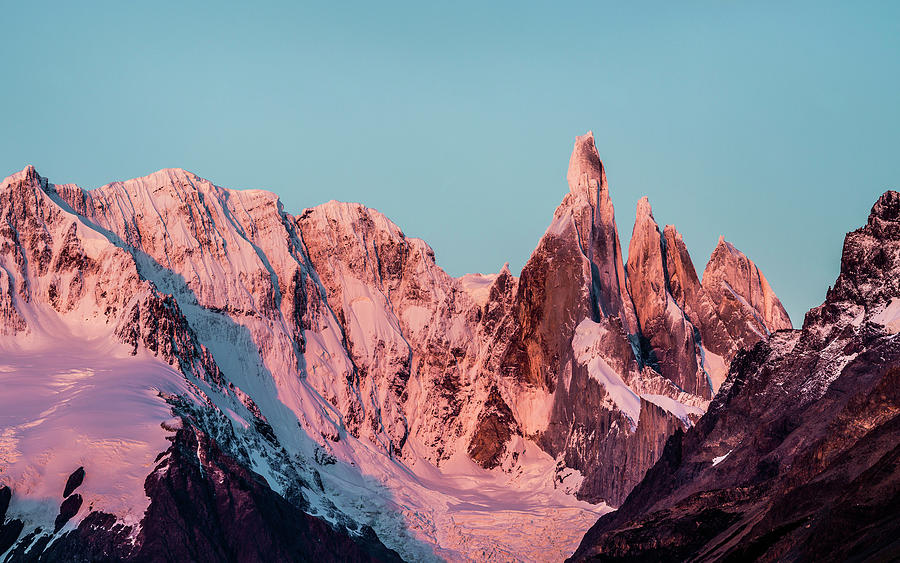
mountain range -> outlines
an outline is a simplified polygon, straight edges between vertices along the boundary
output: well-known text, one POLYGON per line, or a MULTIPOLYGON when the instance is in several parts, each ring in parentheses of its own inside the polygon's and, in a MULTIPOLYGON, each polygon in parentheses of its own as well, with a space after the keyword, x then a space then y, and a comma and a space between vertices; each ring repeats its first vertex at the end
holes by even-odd
POLYGON ((270 191, 224 189, 179 168, 90 190, 50 182, 30 166, 0 183, 0 557, 3 561, 514 560, 625 560, 859 557, 896 553, 897 455, 894 335, 900 327, 900 196, 890 191, 877 202, 866 226, 847 236, 839 281, 797 331, 759 267, 722 237, 699 276, 680 233, 671 225, 659 228, 647 198, 640 199, 625 258, 603 166, 590 133, 576 139, 567 175, 569 189, 518 277, 506 265, 496 273, 451 277, 437 265, 433 250, 372 208, 333 201, 291 215, 270 191))

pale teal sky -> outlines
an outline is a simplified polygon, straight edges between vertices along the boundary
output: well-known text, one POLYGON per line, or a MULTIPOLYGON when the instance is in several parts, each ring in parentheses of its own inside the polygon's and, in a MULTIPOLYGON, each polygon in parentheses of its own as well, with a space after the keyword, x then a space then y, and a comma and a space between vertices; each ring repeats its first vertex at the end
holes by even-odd
POLYGON ((564 175, 574 137, 592 128, 607 170, 624 246, 628 246, 637 198, 649 195, 657 221, 678 226, 701 272, 720 233, 758 262, 798 326, 806 309, 819 303, 837 274, 843 233, 863 224, 872 203, 885 189, 900 187, 900 2, 765 2, 641 3, 642 9, 616 3, 468 3, 272 2, 261 8, 246 2, 119 2, 3 2, 0 53, 0 176, 33 164, 52 181, 92 187, 170 167, 184 167, 223 186, 265 188, 279 193, 291 213, 331 199, 358 201, 388 214, 408 235, 422 237, 434 247, 439 263, 452 274, 497 271, 506 260, 516 272, 526 261, 567 189, 564 175))

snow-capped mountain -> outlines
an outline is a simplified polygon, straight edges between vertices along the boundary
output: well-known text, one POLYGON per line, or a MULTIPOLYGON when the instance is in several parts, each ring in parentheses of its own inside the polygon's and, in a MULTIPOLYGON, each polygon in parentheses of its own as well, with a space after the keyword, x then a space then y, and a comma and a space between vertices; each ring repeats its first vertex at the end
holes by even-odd
POLYGON ((569 187, 546 232, 518 277, 505 267, 497 274, 451 277, 436 264, 433 250, 373 209, 334 201, 291 215, 269 191, 223 189, 178 168, 88 191, 73 185, 51 184, 30 166, 0 183, 0 551, 13 561, 65 555, 72 559, 152 559, 167 554, 186 559, 476 560, 559 559, 569 554, 597 516, 620 504, 662 453, 667 437, 691 427, 707 408, 737 352, 792 324, 757 266, 721 239, 700 281, 680 234, 669 225, 661 233, 646 199, 641 201, 625 264, 603 167, 590 133, 577 139, 567 174, 569 187))
MULTIPOLYGON (((572 560, 659 561, 896 561, 900 555, 897 539, 900 529, 900 361, 900 192, 888 191, 875 204, 865 226, 845 236, 839 277, 822 305, 808 312, 801 330, 782 330, 737 355, 725 382, 703 419, 684 433, 680 428, 669 440, 660 459, 615 513, 602 517, 586 535, 572 560)), ((712 256, 726 273, 741 264, 730 248, 720 246, 712 256)), ((764 313, 758 321, 780 316, 779 308, 766 306, 765 290, 745 302, 764 313)), ((758 289, 767 287, 760 275, 758 289)))

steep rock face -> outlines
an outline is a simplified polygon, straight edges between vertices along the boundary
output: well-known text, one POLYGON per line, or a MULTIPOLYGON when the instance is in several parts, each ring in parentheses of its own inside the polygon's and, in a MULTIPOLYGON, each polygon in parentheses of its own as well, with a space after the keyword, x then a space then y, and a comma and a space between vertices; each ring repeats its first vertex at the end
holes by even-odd
MULTIPOLYGON (((705 406, 704 398, 682 389, 640 365, 634 351, 641 332, 626 281, 619 240, 604 170, 590 134, 576 139, 568 174, 570 190, 556 211, 552 222, 523 269, 508 313, 499 324, 493 340, 505 350, 497 370, 524 435, 534 437, 549 454, 562 457, 566 465, 582 472, 584 479, 578 493, 581 498, 618 504, 651 463, 673 427, 691 423, 684 410, 705 406), (639 423, 644 395, 668 399, 680 407, 663 412, 654 426, 639 423), (582 327, 581 345, 576 345, 578 327, 582 327), (610 459, 629 459, 624 466, 610 459)), ((697 350, 692 350, 690 360, 697 364, 697 350)))
POLYGON ((568 177, 570 190, 556 211, 551 224, 521 272, 509 310, 494 336, 503 353, 497 370, 504 380, 502 387, 512 390, 512 404, 526 435, 537 438, 539 445, 555 457, 563 454, 566 464, 587 474, 580 493, 596 500, 603 498, 614 502, 615 494, 598 483, 607 481, 608 467, 597 467, 595 463, 603 451, 620 444, 632 430, 631 421, 612 403, 603 399, 608 393, 603 384, 590 377, 587 362, 577 362, 572 344, 576 329, 584 319, 594 320, 607 337, 594 353, 604 355, 619 371, 637 370, 626 329, 636 325, 630 299, 623 299, 624 276, 614 219, 603 170, 591 134, 577 138, 570 162, 568 177), (599 424, 603 438, 589 442, 599 424))
MULTIPOLYGON (((674 249, 670 252, 654 218, 647 198, 642 198, 638 203, 634 228, 630 244, 627 267, 630 291, 640 325, 641 334, 648 344, 648 362, 663 375, 687 392, 709 398, 712 390, 701 364, 699 333, 673 297, 670 288, 669 257, 674 256, 683 257, 674 249)), ((673 265, 680 264, 672 259, 673 265)))
POLYGON ((572 202, 572 211, 584 251, 594 268, 594 295, 601 315, 608 317, 618 316, 626 332, 631 335, 637 332, 636 318, 626 285, 621 247, 604 168, 596 148, 592 131, 583 136, 577 137, 569 165, 567 176, 572 202), (582 205, 585 200, 589 206, 582 205))
POLYGON ((368 410, 367 425, 385 428, 393 454, 400 456, 410 434, 430 450, 428 457, 435 461, 445 460, 458 448, 455 442, 473 431, 462 424, 475 417, 487 394, 490 380, 476 378, 480 356, 474 337, 479 308, 457 280, 452 278, 436 265, 432 249, 423 240, 406 237, 396 225, 377 212, 357 204, 333 202, 304 211, 296 220, 316 273, 326 289, 328 298, 346 337, 347 349, 358 371, 364 405, 368 410))
MULTIPOLYGON (((664 246, 666 253, 666 270, 668 274, 668 285, 671 296, 696 328, 700 331, 703 348, 730 361, 737 350, 737 345, 730 336, 724 323, 717 313, 715 304, 702 286, 681 235, 672 225, 667 225, 663 230, 664 246)), ((714 391, 718 389, 719 381, 714 384, 714 391)))
POLYGON ((573 559, 639 561, 654 559, 701 560, 892 560, 900 554, 896 539, 900 528, 895 509, 900 498, 900 345, 895 337, 900 289, 896 281, 900 268, 900 193, 887 191, 874 206, 866 226, 846 236, 841 263, 841 275, 822 306, 809 311, 801 331, 782 331, 735 357, 729 377, 705 416, 689 431, 673 434, 661 457, 616 513, 603 518, 588 532, 573 559))
POLYGON ((728 365, 738 350, 753 345, 773 331, 790 327, 790 321, 759 269, 732 245, 721 241, 707 265, 702 284, 699 279, 681 235, 671 224, 660 233, 649 203, 644 197, 638 205, 627 265, 629 289, 640 325, 642 360, 683 390, 710 399, 725 379, 728 365))
POLYGON ((739 347, 748 348, 774 331, 793 328, 791 322, 786 312, 764 276, 753 262, 721 236, 718 244, 713 252, 704 272, 702 284, 707 293, 716 304, 719 316, 726 324, 727 330, 739 347))
POLYGON ((421 241, 405 237, 398 227, 376 212, 354 204, 330 203, 304 211, 296 220, 307 252, 346 336, 348 349, 361 378, 365 403, 380 415, 369 423, 385 425, 393 453, 402 458, 410 453, 403 448, 410 436, 416 438, 417 450, 438 463, 463 449, 480 465, 513 467, 522 447, 515 445, 518 436, 532 437, 549 453, 586 475, 579 495, 594 500, 620 501, 654 458, 669 431, 690 421, 665 410, 662 433, 649 432, 649 424, 638 425, 638 412, 621 413, 601 378, 592 377, 587 362, 577 362, 572 344, 577 324, 595 317, 607 334, 592 351, 640 392, 676 397, 694 408, 704 405, 702 397, 692 396, 639 367, 625 326, 638 329, 626 283, 608 186, 591 135, 577 139, 570 165, 570 191, 554 215, 554 219, 518 280, 506 268, 495 276, 454 280, 435 265, 432 251, 421 241), (611 451, 630 460, 623 470, 604 461, 611 451), (607 422, 598 422, 598 406, 611 410, 607 422))
POLYGON ((13 335, 26 328, 25 322, 14 305, 13 299, 15 292, 15 288, 13 284, 13 279, 3 267, 0 267, 0 334, 9 335, 13 335))
POLYGON ((861 317, 882 325, 890 332, 897 332, 896 316, 900 306, 900 284, 895 267, 900 249, 896 241, 900 238, 900 193, 893 191, 888 191, 880 197, 873 207, 866 226, 848 234, 845 239, 842 254, 840 274, 834 286, 829 289, 825 304, 808 312, 804 322, 804 332, 823 340, 851 319, 852 324, 859 324, 861 317))

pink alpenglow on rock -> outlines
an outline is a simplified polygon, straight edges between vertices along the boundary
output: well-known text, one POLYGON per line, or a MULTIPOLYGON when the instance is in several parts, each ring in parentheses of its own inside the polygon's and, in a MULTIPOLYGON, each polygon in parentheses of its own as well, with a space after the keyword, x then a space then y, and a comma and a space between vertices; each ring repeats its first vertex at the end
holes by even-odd
POLYGON ((785 310, 766 279, 754 262, 720 236, 718 244, 712 254, 704 272, 702 283, 707 293, 716 304, 719 315, 726 323, 726 328, 740 347, 748 347, 777 330, 792 328, 792 324, 785 310))

